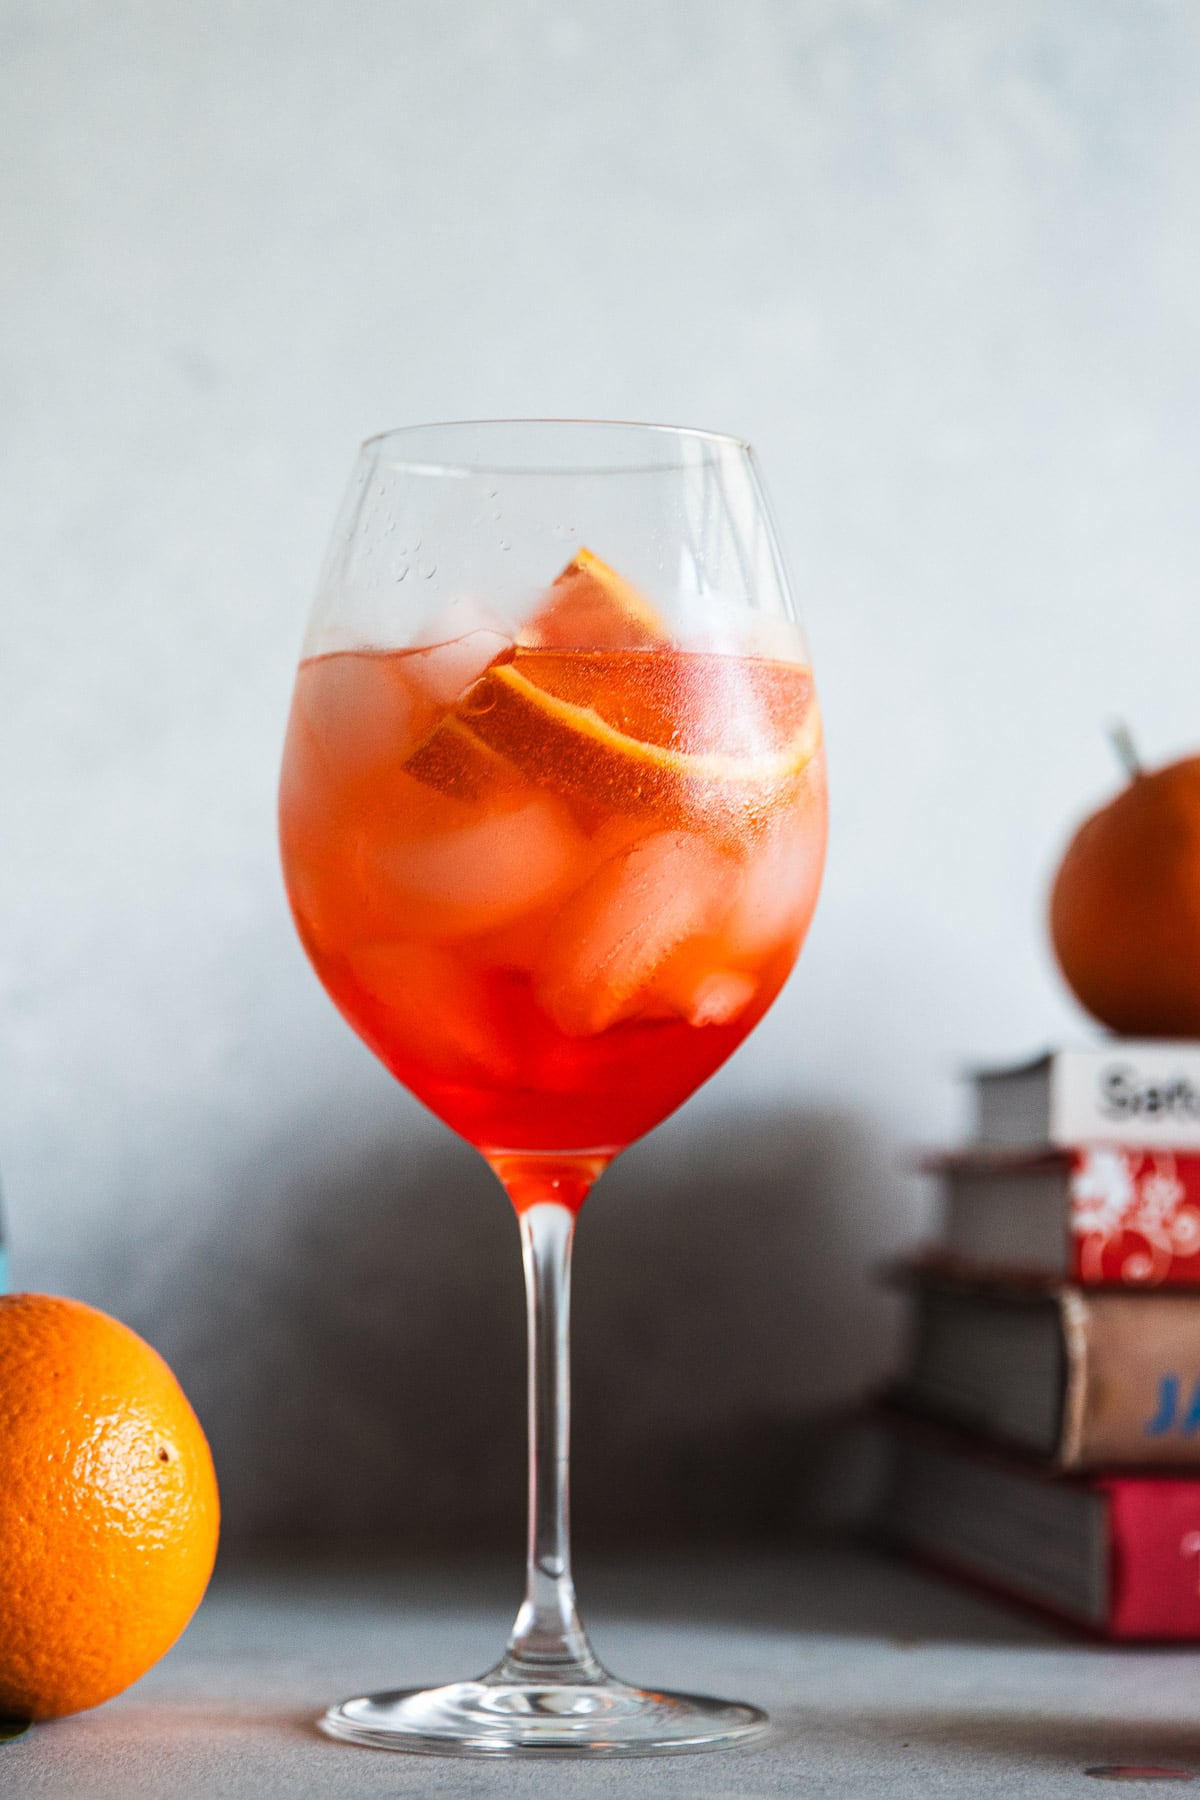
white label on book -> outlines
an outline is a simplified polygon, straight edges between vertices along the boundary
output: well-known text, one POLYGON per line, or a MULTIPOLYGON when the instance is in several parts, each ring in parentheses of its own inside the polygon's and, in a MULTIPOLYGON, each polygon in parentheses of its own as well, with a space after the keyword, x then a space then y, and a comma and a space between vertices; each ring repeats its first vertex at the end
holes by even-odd
POLYGON ((1053 1059, 1050 1070, 1050 1140, 1066 1146, 1097 1141, 1152 1146, 1157 1143, 1177 1150, 1200 1148, 1200 1045, 1115 1045, 1111 1050, 1065 1051, 1053 1059))

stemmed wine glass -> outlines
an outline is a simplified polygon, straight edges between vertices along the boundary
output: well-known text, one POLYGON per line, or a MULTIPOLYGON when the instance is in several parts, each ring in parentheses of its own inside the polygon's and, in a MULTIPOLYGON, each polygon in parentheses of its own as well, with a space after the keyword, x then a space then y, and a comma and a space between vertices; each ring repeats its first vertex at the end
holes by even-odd
POLYGON ((597 1663, 575 1607, 568 1537, 568 1305, 573 1220, 597 1177, 623 1148, 661 1121, 729 1056, 772 1002, 796 958, 816 902, 824 855, 826 806, 820 713, 775 534, 749 446, 719 433, 601 421, 491 421, 401 428, 364 444, 321 577, 297 677, 282 770, 280 823, 287 892, 303 946, 335 1004, 386 1067, 488 1160, 518 1211, 528 1303, 529 1526, 526 1595, 501 1662, 479 1679, 345 1700, 320 1721, 330 1735, 370 1746, 460 1754, 631 1754, 728 1745, 761 1729, 765 1716, 750 1705, 629 1687, 597 1663))

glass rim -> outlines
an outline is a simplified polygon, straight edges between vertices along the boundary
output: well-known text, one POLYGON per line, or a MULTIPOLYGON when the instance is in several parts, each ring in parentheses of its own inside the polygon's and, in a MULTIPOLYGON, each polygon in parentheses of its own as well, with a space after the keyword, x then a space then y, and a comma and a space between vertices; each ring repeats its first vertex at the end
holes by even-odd
POLYGON ((387 449, 387 466, 418 474, 466 477, 489 474, 534 475, 634 474, 639 472, 663 472, 680 464, 652 463, 643 471, 637 465, 618 462, 556 466, 518 464, 474 457, 457 459, 389 453, 392 445, 423 434, 460 431, 490 432, 504 428, 551 427, 656 436, 712 446, 753 458, 752 444, 740 436, 711 429, 660 422, 588 417, 531 416, 440 420, 402 425, 372 434, 361 443, 360 452, 378 456, 387 449))

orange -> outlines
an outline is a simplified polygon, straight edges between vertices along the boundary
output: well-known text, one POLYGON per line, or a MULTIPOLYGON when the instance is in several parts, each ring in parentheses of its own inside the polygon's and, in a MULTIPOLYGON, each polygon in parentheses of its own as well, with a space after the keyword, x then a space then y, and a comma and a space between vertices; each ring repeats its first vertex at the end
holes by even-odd
POLYGON ((1200 1038, 1200 757, 1192 757, 1152 772, 1134 771, 1129 785, 1109 804, 1083 823, 1066 851, 1054 883, 1050 909, 1051 934, 1062 972, 1082 1004, 1101 1022, 1127 1036, 1200 1038))
POLYGON ((651 646, 666 642, 668 634, 660 618, 642 593, 585 547, 553 582, 540 609, 518 637, 522 645, 550 648, 614 649, 651 646))
POLYGON ((75 1300, 36 1294, 0 1295, 0 1714, 44 1720, 95 1706, 135 1682, 178 1638, 201 1600, 213 1567, 218 1537, 218 1495, 211 1456, 202 1429, 169 1367, 130 1328, 75 1300))

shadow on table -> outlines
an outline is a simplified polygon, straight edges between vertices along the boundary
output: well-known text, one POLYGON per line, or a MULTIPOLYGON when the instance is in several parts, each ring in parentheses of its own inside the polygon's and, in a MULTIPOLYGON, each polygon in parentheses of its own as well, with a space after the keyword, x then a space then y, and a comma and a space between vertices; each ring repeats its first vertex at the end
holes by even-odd
POLYGON ((778 1631, 835 1638, 880 1640, 902 1651, 946 1643, 1041 1646, 1080 1642, 1047 1621, 915 1568, 891 1556, 844 1541, 830 1540, 792 1553, 754 1556, 715 1553, 698 1562, 694 1557, 617 1563, 583 1561, 577 1573, 589 1615, 599 1620, 604 1614, 666 1623, 778 1631))
MULTIPOLYGON (((415 1124, 406 1142, 386 1132, 351 1149, 324 1143, 316 1121, 301 1145, 266 1146, 221 1219, 200 1221, 163 1275, 157 1316, 138 1320, 177 1368, 210 1434, 222 1484, 227 1541, 381 1539, 404 1551, 507 1548, 520 1556, 524 1500, 524 1335, 518 1238, 511 1213, 481 1159, 449 1135, 415 1124)), ((808 1517, 842 1505, 826 1483, 829 1411, 876 1383, 896 1355, 898 1307, 875 1283, 874 1266, 912 1234, 912 1210, 877 1128, 855 1112, 829 1109, 739 1113, 706 1125, 674 1120, 615 1164, 581 1219, 576 1260, 573 1508, 580 1545, 792 1541, 808 1517)))

